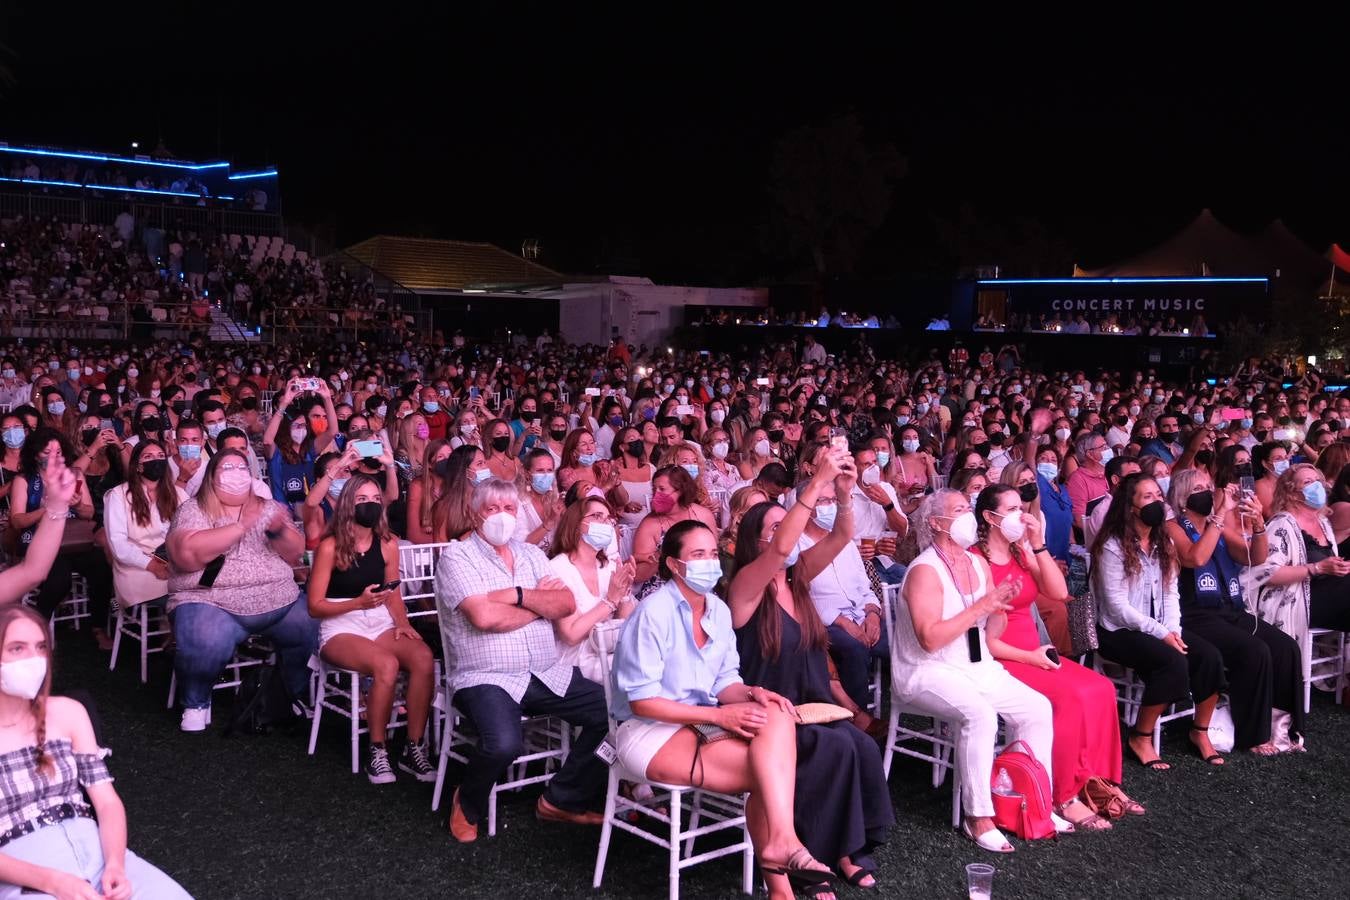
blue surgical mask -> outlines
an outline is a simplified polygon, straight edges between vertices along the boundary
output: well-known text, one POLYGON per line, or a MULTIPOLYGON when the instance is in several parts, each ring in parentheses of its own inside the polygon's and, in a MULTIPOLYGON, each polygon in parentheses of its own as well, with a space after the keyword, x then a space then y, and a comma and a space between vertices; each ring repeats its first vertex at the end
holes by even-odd
POLYGON ((902 427, 906 425, 910 422, 911 418, 909 415, 898 415, 896 418, 897 425, 902 427))
POLYGON ((591 453, 588 454, 584 453, 578 455, 578 461, 581 466, 591 466, 596 462, 598 458, 597 454, 591 453))
POLYGON ((1104 466, 1114 458, 1114 453, 1112 449, 1108 447, 1104 447, 1100 452, 1100 463, 1104 466))
POLYGON ((1289 461, 1285 459, 1276 461, 1272 465, 1272 470, 1277 477, 1281 476, 1289 469, 1289 461))
POLYGON ((907 453, 914 453, 918 451, 921 443, 916 439, 907 439, 901 441, 902 450, 907 453))
POLYGON ((827 505, 817 506, 815 512, 813 519, 816 525, 826 531, 832 531, 837 514, 837 503, 831 503, 827 505))
POLYGON ((328 491, 330 497, 336 499, 340 496, 349 479, 345 478, 335 478, 330 480, 330 485, 328 491))
POLYGON ((616 535, 614 526, 607 523, 589 523, 582 535, 582 540, 597 551, 603 551, 609 548, 614 542, 616 535))
POLYGON ((681 466, 691 477, 697 480, 699 476, 699 468, 697 464, 688 463, 681 466))
POLYGON ((1327 499, 1327 495, 1325 486, 1320 480, 1308 483, 1303 489, 1302 493, 1306 504, 1313 509, 1321 509, 1326 505, 1327 499))
POLYGON ((1036 466, 1037 473, 1048 482, 1054 482, 1058 475, 1058 467, 1052 463, 1038 463, 1036 466))
POLYGON ((216 440, 222 432, 226 429, 227 425, 225 422, 216 422, 206 426, 206 431, 208 435, 212 440, 216 440))
POLYGON ((720 394, 724 396, 730 395, 732 391, 731 384, 722 384, 719 389, 720 394))
POLYGON ((691 590, 701 594, 707 594, 714 589, 722 576, 722 567, 719 559, 693 559, 682 561, 683 572, 682 579, 691 590))
POLYGON ((881 450, 876 452, 877 464, 883 468, 883 469, 887 467, 891 459, 891 455, 889 451, 881 450))
POLYGON ((13 426, 3 430, 3 441, 6 446, 12 449, 20 448, 24 443, 26 438, 26 434, 24 428, 17 426, 13 426))
POLYGON ((1197 424, 1203 424, 1205 420, 1205 414, 1202 412, 1192 413, 1192 420, 1197 424))
POLYGON ((543 494, 549 492, 553 488, 555 480, 555 474, 552 472, 544 472, 531 474, 531 486, 536 493, 543 494))
POLYGON ((1253 418, 1244 418, 1240 420, 1240 425, 1242 429, 1250 429, 1253 425, 1253 418))
POLYGON ((1075 419, 1079 416, 1079 407, 1070 407, 1067 411, 1068 418, 1075 419))
POLYGON ((795 544, 794 546, 784 561, 784 568, 790 568, 797 563, 800 555, 800 550, 795 544))
POLYGON ((179 455, 183 460, 192 461, 198 460, 201 455, 202 447, 199 445, 188 444, 179 446, 179 455))
POLYGON ((491 478, 492 476, 491 470, 485 467, 476 471, 473 476, 474 483, 481 483, 491 478))
POLYGON ((425 412, 433 414, 439 411, 440 405, 438 401, 427 401, 422 404, 422 406, 425 412))
POLYGON ((1164 496, 1169 492, 1171 479, 1169 474, 1155 478, 1155 480, 1158 484, 1160 489, 1164 496))

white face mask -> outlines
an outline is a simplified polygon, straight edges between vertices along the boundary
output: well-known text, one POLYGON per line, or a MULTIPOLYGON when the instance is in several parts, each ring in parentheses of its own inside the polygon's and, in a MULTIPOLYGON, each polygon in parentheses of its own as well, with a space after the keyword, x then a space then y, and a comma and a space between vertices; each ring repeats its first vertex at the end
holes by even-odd
POLYGON ((760 439, 754 446, 755 453, 760 456, 768 456, 771 451, 771 447, 767 439, 760 439))
POLYGON ((877 465, 873 464, 864 469, 861 476, 861 481, 863 485, 869 486, 878 484, 881 480, 881 470, 877 465))
POLYGON ((1055 431, 1055 435, 1058 440, 1062 442, 1067 442, 1071 435, 1071 430, 1062 428, 1055 431))
POLYGON ((484 520, 481 531, 484 539, 494 546, 500 547, 508 543, 514 534, 516 525, 516 516, 507 512, 499 512, 489 516, 484 520))
POLYGON ((713 457, 720 460, 727 457, 729 450, 729 444, 726 442, 717 442, 712 445, 711 450, 713 457))
POLYGON ((0 692, 27 700, 34 700, 40 691, 47 675, 47 659, 43 656, 34 656, 0 664, 0 692))
POLYGON ((978 538, 978 525, 973 512, 968 511, 951 520, 948 534, 956 544, 964 550, 975 544, 978 538))
POLYGON ((720 425, 724 423, 726 412, 720 409, 715 409, 710 412, 710 418, 714 425, 720 425))
POLYGON ((1022 539, 1025 534, 1026 526, 1021 510, 1016 510, 1000 518, 999 526, 1000 531, 1008 541, 1014 543, 1022 539))

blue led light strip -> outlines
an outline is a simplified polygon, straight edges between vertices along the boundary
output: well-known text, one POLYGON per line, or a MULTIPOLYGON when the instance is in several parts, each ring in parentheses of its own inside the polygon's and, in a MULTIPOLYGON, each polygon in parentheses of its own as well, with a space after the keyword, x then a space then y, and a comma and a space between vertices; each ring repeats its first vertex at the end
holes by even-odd
POLYGON ((233 174, 227 177, 230 180, 239 180, 270 177, 276 177, 278 174, 277 170, 269 170, 260 172, 233 174))
POLYGON ((208 195, 152 189, 102 185, 84 185, 72 182, 37 179, 20 179, 5 177, 0 177, 0 181, 12 183, 33 184, 95 190, 102 190, 121 193, 135 193, 190 198, 193 199, 235 199, 224 196, 213 198, 208 195))
POLYGON ((1265 283, 1270 279, 1263 277, 1114 277, 1109 278, 1091 277, 1079 278, 1037 279, 1001 279, 979 280, 975 283, 982 285, 1025 285, 1048 284, 1126 284, 1149 283, 1265 283))
POLYGON ((32 148, 10 147, 0 147, 0 152, 88 160, 102 162, 113 162, 138 165, 194 170, 229 167, 230 162, 218 162, 203 164, 178 163, 113 156, 100 154, 80 153, 69 151, 57 151, 32 148))

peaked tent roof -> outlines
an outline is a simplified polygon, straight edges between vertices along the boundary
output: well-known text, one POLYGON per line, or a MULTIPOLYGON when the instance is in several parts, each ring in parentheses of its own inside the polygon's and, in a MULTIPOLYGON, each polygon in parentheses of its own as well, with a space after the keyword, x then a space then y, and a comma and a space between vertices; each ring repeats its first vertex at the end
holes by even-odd
POLYGON ((1151 249, 1121 262, 1093 270, 1075 268, 1075 277, 1186 277, 1209 276, 1260 276, 1269 274, 1274 267, 1260 241, 1243 236, 1219 222, 1208 209, 1204 209, 1193 221, 1172 237, 1151 249))
POLYGON ((414 290, 458 290, 471 286, 513 286, 560 282, 563 277, 560 273, 488 243, 378 235, 347 248, 346 252, 377 271, 414 290))
POLYGON ((1280 219, 1275 219, 1264 229, 1258 239, 1267 257, 1275 263, 1282 279, 1292 279, 1304 284, 1314 284, 1326 279, 1329 269, 1326 260, 1289 230, 1280 219))

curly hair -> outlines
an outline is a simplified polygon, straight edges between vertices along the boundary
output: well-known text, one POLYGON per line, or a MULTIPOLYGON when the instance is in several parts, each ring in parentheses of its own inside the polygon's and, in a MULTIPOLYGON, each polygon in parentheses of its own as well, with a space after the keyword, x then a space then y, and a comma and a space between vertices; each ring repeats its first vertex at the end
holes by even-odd
POLYGON ((910 517, 911 529, 920 551, 928 549, 934 542, 936 530, 932 524, 932 519, 946 517, 945 509, 950 498, 964 498, 960 491, 949 489, 941 489, 925 497, 917 509, 910 517))

